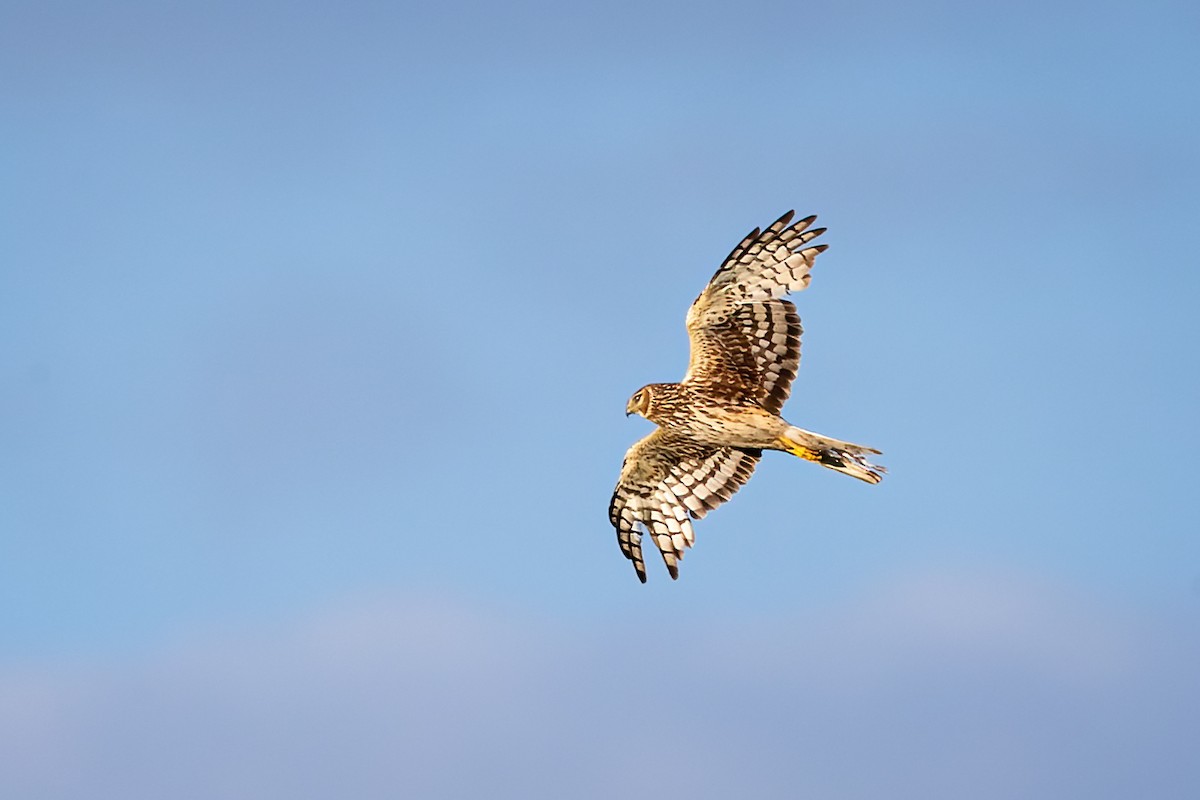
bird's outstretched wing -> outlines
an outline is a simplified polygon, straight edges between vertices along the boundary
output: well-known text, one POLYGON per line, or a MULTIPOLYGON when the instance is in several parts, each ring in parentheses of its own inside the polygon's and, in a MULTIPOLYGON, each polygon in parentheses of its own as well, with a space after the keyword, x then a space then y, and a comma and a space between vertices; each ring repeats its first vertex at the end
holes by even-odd
POLYGON ((689 365, 683 381, 710 394, 736 400, 753 400, 772 413, 780 413, 799 365, 801 324, 793 304, 781 298, 788 294, 807 288, 814 259, 827 245, 804 246, 823 232, 825 228, 811 228, 815 215, 790 223, 795 213, 790 211, 764 230, 755 229, 732 251, 688 311, 687 322, 691 348, 689 365))
POLYGON ((645 583, 647 579, 642 552, 639 525, 649 534, 660 551, 672 578, 678 578, 678 562, 695 540, 691 519, 698 519, 730 498, 750 477, 761 455, 761 450, 742 450, 703 444, 660 428, 633 445, 626 454, 621 473, 610 503, 609 514, 624 555, 631 560, 640 580, 645 583))

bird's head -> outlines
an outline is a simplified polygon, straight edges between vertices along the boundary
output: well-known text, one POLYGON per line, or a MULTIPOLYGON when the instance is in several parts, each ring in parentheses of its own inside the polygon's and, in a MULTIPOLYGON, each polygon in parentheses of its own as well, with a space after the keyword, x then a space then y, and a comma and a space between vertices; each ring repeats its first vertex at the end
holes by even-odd
POLYGON ((626 416, 636 413, 648 418, 652 397, 653 385, 647 385, 635 392, 629 400, 626 407, 626 416))

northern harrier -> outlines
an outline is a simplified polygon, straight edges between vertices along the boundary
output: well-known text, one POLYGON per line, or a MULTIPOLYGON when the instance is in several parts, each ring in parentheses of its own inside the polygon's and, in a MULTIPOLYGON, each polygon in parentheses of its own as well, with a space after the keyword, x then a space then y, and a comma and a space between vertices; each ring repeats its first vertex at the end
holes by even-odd
POLYGON ((794 305, 781 297, 808 287, 813 260, 827 245, 805 246, 826 230, 812 227, 815 215, 790 224, 795 212, 790 211, 762 232, 756 228, 735 247, 689 310, 685 323, 690 337, 690 361, 681 383, 654 383, 639 389, 628 402, 626 414, 638 413, 660 426, 628 450, 608 511, 623 553, 632 563, 641 582, 647 581, 638 526, 649 534, 660 551, 672 578, 678 578, 678 562, 694 540, 692 522, 730 498, 749 478, 764 450, 780 450, 873 484, 880 482, 884 469, 866 460, 880 451, 820 435, 792 426, 779 415, 799 366, 801 325, 794 305))

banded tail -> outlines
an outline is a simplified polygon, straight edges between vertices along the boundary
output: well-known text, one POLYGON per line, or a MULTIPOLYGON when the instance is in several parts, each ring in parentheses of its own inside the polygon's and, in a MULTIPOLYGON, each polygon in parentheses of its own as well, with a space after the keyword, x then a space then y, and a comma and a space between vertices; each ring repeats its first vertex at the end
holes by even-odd
POLYGON ((886 471, 884 467, 870 463, 866 456, 881 454, 878 450, 860 445, 829 438, 800 428, 790 427, 779 439, 779 449, 806 460, 812 461, 826 467, 872 484, 878 484, 886 471))

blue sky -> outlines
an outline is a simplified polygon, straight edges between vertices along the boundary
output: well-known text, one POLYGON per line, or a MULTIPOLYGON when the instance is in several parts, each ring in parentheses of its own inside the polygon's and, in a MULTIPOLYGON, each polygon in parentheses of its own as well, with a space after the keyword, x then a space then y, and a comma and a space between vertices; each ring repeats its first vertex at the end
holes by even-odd
POLYGON ((1011 797, 1195 797, 1200 785, 1193 749, 1200 732, 1200 546, 1192 513, 1200 335, 1194 238, 1200 207, 1200 13, 1187 3, 1113 4, 547 4, 94 4, 6 3, 0 18, 0 653, 0 789, 6 797, 235 797, 630 796, 1011 797), (622 414, 633 389, 683 374, 685 308, 739 237, 790 208, 819 214, 830 246, 797 302, 805 325, 804 360, 786 416, 800 426, 881 448, 891 475, 877 488, 770 453, 736 500, 704 520, 677 583, 655 562, 643 588, 619 552, 604 512, 624 451, 650 424, 622 414))

